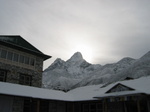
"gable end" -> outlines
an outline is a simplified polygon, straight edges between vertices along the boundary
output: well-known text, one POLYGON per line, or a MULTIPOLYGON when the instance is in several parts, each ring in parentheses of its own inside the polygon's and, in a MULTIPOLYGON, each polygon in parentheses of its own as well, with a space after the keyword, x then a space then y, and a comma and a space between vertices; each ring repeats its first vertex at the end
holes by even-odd
POLYGON ((131 91, 135 90, 135 89, 128 87, 120 83, 119 83, 113 87, 106 92, 104 93, 111 93, 116 92, 127 91, 131 91))

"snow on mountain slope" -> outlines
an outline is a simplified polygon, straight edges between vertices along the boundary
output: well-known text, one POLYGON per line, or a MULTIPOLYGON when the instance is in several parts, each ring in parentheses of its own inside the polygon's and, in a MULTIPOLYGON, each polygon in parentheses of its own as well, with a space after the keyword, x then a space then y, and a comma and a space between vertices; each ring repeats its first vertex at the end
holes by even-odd
POLYGON ((128 58, 124 58, 118 62, 113 64, 107 64, 103 66, 99 69, 91 73, 94 75, 88 75, 90 76, 86 77, 80 82, 74 86, 72 87, 74 88, 82 86, 92 85, 99 84, 103 84, 107 82, 110 82, 108 81, 112 78, 110 77, 115 77, 116 74, 121 72, 123 70, 128 67, 133 63, 135 62, 135 59, 130 58, 126 57, 128 58))
POLYGON ((147 53, 139 59, 136 60, 131 66, 124 70, 120 73, 117 74, 116 78, 113 78, 112 81, 117 81, 119 79, 124 79, 126 77, 138 78, 144 76, 149 76, 150 74, 150 52, 147 53))
MULTIPOLYGON (((119 80, 123 80, 127 77, 130 77, 135 79, 136 78, 137 78, 145 76, 149 76, 150 74, 150 52, 147 53, 139 59, 133 61, 133 63, 126 67, 126 68, 119 72, 114 75, 115 74, 109 75, 111 76, 106 78, 105 76, 105 80, 104 83, 107 84, 113 83, 119 81, 119 80)), ((95 82, 93 79, 92 82, 95 82)), ((100 79, 102 80, 102 78, 99 78, 100 79)), ((97 79, 98 81, 98 77, 97 79)))
POLYGON ((85 77, 89 75, 89 74, 95 70, 100 68, 102 66, 100 65, 93 65, 89 63, 84 60, 81 53, 80 52, 76 52, 70 59, 66 61, 66 62, 60 59, 56 59, 43 73, 43 87, 53 89, 57 89, 66 91, 70 89, 72 86, 76 84, 80 81, 85 77))
POLYGON ((54 89, 58 89, 66 91, 79 87, 84 86, 91 85, 104 84, 108 84, 121 80, 125 79, 127 77, 131 77, 136 78, 150 75, 150 52, 149 52, 139 59, 135 59, 137 60, 127 57, 122 59, 116 63, 111 64, 107 64, 103 66, 99 65, 94 65, 89 63, 84 60, 81 53, 77 52, 68 60, 66 62, 60 59, 58 59, 50 66, 43 72, 43 83, 44 87, 54 89))

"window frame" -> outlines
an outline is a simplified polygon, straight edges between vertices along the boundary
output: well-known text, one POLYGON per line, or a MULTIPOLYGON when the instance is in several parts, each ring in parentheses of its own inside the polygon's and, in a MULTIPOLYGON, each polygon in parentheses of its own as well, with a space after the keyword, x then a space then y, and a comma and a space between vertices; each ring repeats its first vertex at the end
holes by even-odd
POLYGON ((24 85, 31 86, 32 84, 32 76, 30 75, 25 74, 21 73, 19 75, 19 84, 24 85))
POLYGON ((7 55, 6 59, 12 61, 13 59, 13 55, 14 53, 10 51, 7 51, 7 55))
POLYGON ((30 58, 28 56, 24 56, 24 64, 30 65, 29 64, 30 62, 30 58))
POLYGON ((35 66, 35 59, 34 58, 30 58, 29 66, 30 65, 31 66, 35 66))
POLYGON ((18 53, 14 53, 13 59, 11 59, 15 62, 19 62, 19 54, 18 53))
POLYGON ((0 69, 0 80, 2 82, 6 82, 7 75, 7 71, 2 69, 0 69), (4 72, 3 76, 2 76, 1 72, 4 72), (3 79, 2 81, 1 79, 2 77, 3 79))
POLYGON ((7 50, 3 49, 2 48, 0 57, 4 59, 7 59, 7 50), (5 53, 2 51, 5 51, 6 54, 2 54, 5 53))
POLYGON ((13 62, 17 62, 14 64, 18 63, 19 64, 23 64, 23 66, 26 65, 32 67, 34 67, 36 63, 36 57, 34 55, 30 55, 25 53, 20 53, 6 49, 0 48, 0 59, 2 59, 7 61, 7 59, 9 63, 9 61, 13 62))

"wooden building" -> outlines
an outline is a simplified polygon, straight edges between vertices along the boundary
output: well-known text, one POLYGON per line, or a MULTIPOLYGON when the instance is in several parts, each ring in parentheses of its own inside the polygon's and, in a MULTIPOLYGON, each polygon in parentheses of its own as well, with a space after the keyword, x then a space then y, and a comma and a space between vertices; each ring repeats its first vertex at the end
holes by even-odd
POLYGON ((29 43, 20 36, 0 36, 0 112, 150 112, 150 77, 145 77, 138 79, 129 80, 125 80, 104 86, 105 85, 96 85, 84 87, 77 88, 66 93, 61 91, 51 90, 41 88, 41 81, 42 75, 43 61, 51 57, 44 54, 29 43))

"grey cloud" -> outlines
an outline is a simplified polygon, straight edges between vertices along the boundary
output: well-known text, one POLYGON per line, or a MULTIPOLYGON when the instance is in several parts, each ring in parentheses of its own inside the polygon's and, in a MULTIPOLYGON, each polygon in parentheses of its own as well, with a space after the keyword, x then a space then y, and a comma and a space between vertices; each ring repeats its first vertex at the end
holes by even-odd
POLYGON ((18 34, 22 36, 29 41, 34 45, 45 53, 52 55, 53 57, 52 59, 47 61, 45 67, 51 64, 57 57, 61 58, 65 60, 69 58, 72 49, 77 45, 82 43, 90 46, 93 50, 93 57, 94 63, 107 63, 115 61, 125 56, 130 56, 134 58, 138 58, 144 53, 148 52, 150 47, 150 21, 150 12, 149 14, 150 6, 150 1, 148 0, 113 0, 106 0, 108 1, 100 0, 44 0, 45 1, 37 0, 0 0, 0 34, 18 34))

